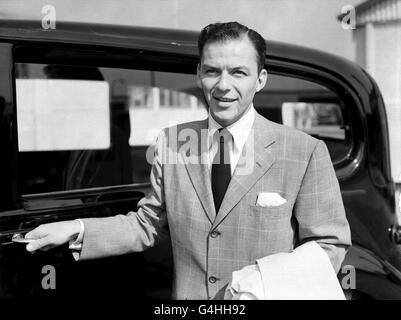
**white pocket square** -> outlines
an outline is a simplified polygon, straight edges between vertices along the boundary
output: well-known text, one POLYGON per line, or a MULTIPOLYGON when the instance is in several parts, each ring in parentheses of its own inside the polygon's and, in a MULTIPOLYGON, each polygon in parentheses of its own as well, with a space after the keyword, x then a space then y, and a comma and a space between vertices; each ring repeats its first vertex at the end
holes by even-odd
POLYGON ((258 194, 256 204, 257 206, 266 207, 272 207, 279 206, 287 202, 287 200, 282 197, 277 193, 276 193, 263 192, 258 194))

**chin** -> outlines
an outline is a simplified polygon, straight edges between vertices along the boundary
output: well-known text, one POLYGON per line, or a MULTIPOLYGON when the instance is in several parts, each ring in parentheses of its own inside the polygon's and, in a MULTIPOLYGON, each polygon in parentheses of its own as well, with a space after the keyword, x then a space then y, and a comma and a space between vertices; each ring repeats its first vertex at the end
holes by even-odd
POLYGON ((213 117, 220 125, 225 126, 229 125, 236 121, 237 117, 237 114, 233 115, 226 112, 220 112, 216 114, 215 112, 213 115, 213 117))

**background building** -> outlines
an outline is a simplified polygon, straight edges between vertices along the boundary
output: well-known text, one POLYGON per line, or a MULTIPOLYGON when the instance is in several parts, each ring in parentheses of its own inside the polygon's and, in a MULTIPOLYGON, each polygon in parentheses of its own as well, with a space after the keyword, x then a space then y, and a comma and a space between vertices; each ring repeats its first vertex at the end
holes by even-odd
MULTIPOLYGON (((393 177, 397 184, 398 190, 398 197, 401 190, 401 0, 367 0, 355 7, 356 27, 353 32, 353 36, 355 44, 355 61, 365 68, 376 81, 381 89, 386 106, 387 116, 389 122, 390 144, 390 149, 393 177)), ((342 20, 343 15, 339 15, 339 20, 342 20)))

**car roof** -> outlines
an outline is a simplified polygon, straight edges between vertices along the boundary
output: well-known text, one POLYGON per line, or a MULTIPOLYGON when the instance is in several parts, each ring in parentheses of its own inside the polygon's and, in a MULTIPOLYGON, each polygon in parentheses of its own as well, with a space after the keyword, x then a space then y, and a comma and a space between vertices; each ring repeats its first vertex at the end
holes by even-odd
MULTIPOLYGON (((0 20, 0 41, 25 42, 63 43, 108 46, 123 48, 134 48, 159 52, 184 54, 196 57, 198 53, 197 48, 197 40, 198 32, 188 30, 133 26, 88 23, 66 22, 56 22, 56 29, 43 29, 41 20, 0 20)), ((267 40, 267 59, 293 61, 301 61, 306 64, 330 71, 350 80, 356 78, 367 87, 371 87, 370 82, 360 66, 355 63, 341 57, 319 50, 272 40, 267 40)))

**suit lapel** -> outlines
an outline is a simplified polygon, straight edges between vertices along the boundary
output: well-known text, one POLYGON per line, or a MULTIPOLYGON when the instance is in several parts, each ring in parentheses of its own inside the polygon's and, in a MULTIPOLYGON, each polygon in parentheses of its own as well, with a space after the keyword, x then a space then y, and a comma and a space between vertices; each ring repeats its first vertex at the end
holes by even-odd
POLYGON ((274 162, 274 158, 268 148, 275 142, 275 137, 274 130, 269 129, 269 122, 257 113, 256 112, 254 125, 248 138, 243 150, 239 161, 229 185, 221 206, 213 225, 214 228, 217 227, 235 206, 245 195, 252 187, 266 172, 274 162))
POLYGON ((190 141, 188 144, 188 148, 181 148, 179 149, 189 176, 194 188, 201 203, 210 222, 213 223, 216 215, 215 211, 210 179, 210 173, 208 168, 207 147, 207 120, 201 122, 200 126, 193 131, 196 132, 196 137, 191 137, 190 141), (187 152, 189 148, 190 152, 187 152))

